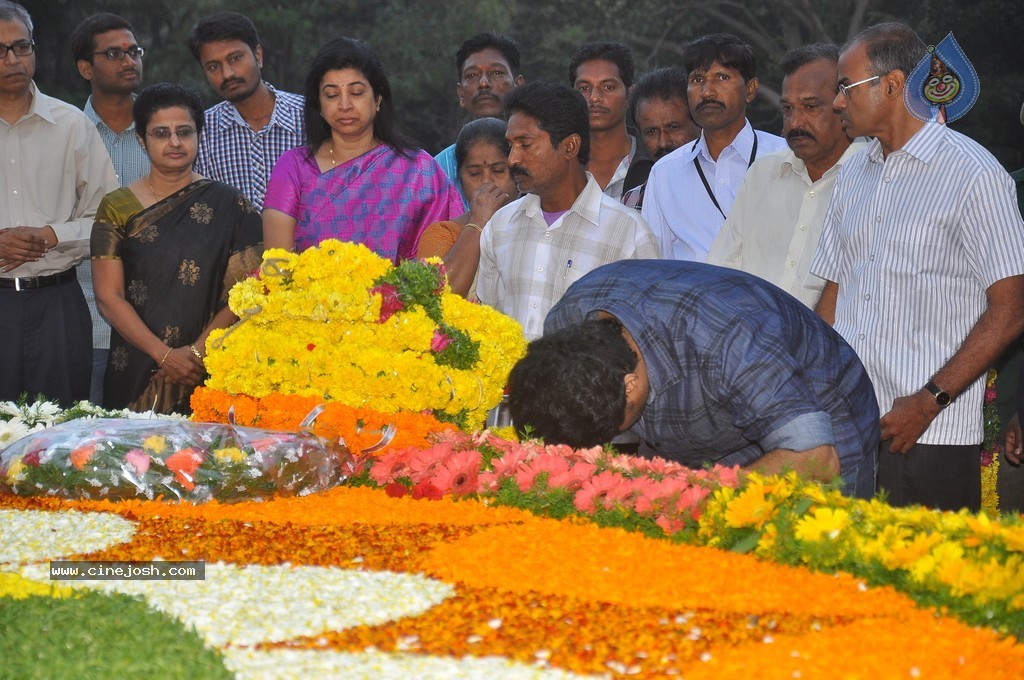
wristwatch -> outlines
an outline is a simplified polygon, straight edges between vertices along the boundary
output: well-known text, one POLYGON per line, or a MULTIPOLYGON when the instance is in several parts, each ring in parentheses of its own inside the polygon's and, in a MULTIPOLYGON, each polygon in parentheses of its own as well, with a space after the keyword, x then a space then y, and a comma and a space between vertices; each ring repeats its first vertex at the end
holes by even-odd
POLYGON ((950 404, 952 399, 948 393, 937 386, 933 381, 929 380, 924 387, 933 397, 938 405, 942 408, 944 408, 950 404))

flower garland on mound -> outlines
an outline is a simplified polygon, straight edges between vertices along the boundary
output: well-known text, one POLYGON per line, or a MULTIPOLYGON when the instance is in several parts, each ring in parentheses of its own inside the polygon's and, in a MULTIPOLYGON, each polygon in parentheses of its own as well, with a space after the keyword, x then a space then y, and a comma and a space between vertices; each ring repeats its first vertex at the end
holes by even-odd
MULTIPOLYGON (((93 585, 141 594, 152 607, 169 611, 198 630, 208 645, 222 649, 226 668, 243 676, 290 677, 300 668, 321 674, 419 678, 440 665, 444 677, 507 677, 516 668, 525 677, 553 677, 547 673, 597 673, 605 677, 833 678, 850 677, 958 679, 965 677, 1016 680, 1024 657, 1024 646, 985 628, 970 627, 931 611, 915 609, 909 599, 888 588, 868 588, 857 578, 766 564, 749 555, 674 544, 574 521, 533 520, 493 522, 454 537, 443 529, 446 522, 503 511, 476 501, 449 499, 424 503, 367 489, 336 488, 325 495, 338 501, 331 512, 319 512, 323 496, 281 499, 222 507, 240 521, 213 518, 214 505, 164 505, 174 516, 162 517, 159 502, 67 502, 56 499, 0 497, 0 506, 128 510, 139 524, 132 540, 78 557, 99 560, 202 559, 216 574, 212 582, 180 582, 169 596, 166 582, 104 582, 93 585), (381 601, 400 609, 438 586, 426 578, 405 579, 410 591, 391 575, 377 572, 386 563, 391 570, 438 578, 455 592, 424 612, 374 620, 372 602, 381 601), (413 531, 396 540, 394 523, 377 524, 373 517, 414 516, 429 510, 429 532, 413 531), (224 602, 260 603, 257 582, 278 598, 271 615, 253 618, 248 606, 226 607, 224 602), (310 586, 311 566, 332 567, 317 572, 316 579, 357 585, 323 592, 310 586), (480 661, 504 664, 483 672, 480 661), (242 518, 266 510, 265 520, 242 518), (305 517, 307 525, 293 524, 291 517, 305 517)), ((45 560, 56 556, 40 553, 18 572, 35 581, 46 578, 45 560)), ((37 514, 14 521, 10 531, 31 535, 37 514)), ((37 623, 24 621, 21 630, 35 630, 37 623)))
POLYGON ((995 386, 997 375, 995 370, 990 369, 987 374, 983 408, 984 434, 981 455, 982 477, 981 481, 982 489, 981 509, 988 514, 996 517, 1000 515, 999 502, 999 497, 997 488, 1002 447, 1000 443, 1000 437, 1002 433, 1002 427, 998 409, 995 401, 997 396, 995 386))
POLYGON ((799 478, 795 473, 769 477, 718 467, 697 471, 660 459, 647 460, 596 449, 575 451, 568 447, 502 441, 485 432, 479 435, 452 434, 430 449, 392 451, 347 483, 376 485, 394 497, 410 493, 414 498, 481 497, 494 504, 520 507, 552 518, 586 517, 597 523, 698 545, 721 548, 829 573, 844 571, 864 578, 873 585, 892 585, 925 605, 936 606, 969 622, 1024 637, 1024 584, 1018 576, 1024 569, 1024 520, 1018 516, 992 521, 984 514, 938 512, 918 507, 894 508, 879 500, 864 501, 843 496, 838 490, 799 478))
MULTIPOLYGON (((452 424, 439 421, 432 414, 411 412, 383 413, 367 408, 353 408, 337 402, 328 402, 309 429, 321 438, 331 441, 342 440, 351 451, 361 452, 386 443, 388 448, 425 447, 431 444, 429 437, 433 434, 455 429, 452 424), (388 426, 393 427, 394 435, 390 442, 382 442, 382 434, 388 426)), ((323 401, 314 397, 276 393, 260 398, 243 395, 234 395, 200 386, 192 395, 193 420, 204 422, 227 422, 232 408, 237 425, 259 427, 272 430, 292 430, 323 401)))
POLYGON ((515 321, 487 307, 473 304, 449 291, 440 261, 403 261, 397 267, 361 245, 331 239, 298 255, 276 248, 266 251, 259 278, 250 278, 235 285, 229 293, 229 308, 242 319, 231 328, 211 333, 206 360, 210 389, 262 398, 275 393, 308 396, 357 408, 371 407, 385 413, 429 411, 470 430, 482 426, 488 410, 500 401, 509 371, 526 350, 521 328, 515 321))

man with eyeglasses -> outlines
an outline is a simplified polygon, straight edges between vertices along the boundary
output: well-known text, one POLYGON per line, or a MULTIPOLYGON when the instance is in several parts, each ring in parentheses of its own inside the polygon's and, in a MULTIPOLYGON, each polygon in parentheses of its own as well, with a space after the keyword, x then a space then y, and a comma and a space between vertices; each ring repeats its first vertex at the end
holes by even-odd
POLYGON ((867 28, 843 47, 838 66, 840 89, 834 100, 848 135, 875 137, 866 148, 848 160, 839 175, 811 271, 827 281, 816 311, 854 347, 872 378, 881 412, 878 484, 893 505, 919 504, 948 510, 980 508, 980 444, 984 438, 982 411, 986 370, 1024 329, 1024 224, 1015 204, 1012 180, 992 155, 979 144, 937 122, 925 122, 912 115, 903 101, 908 76, 927 53, 926 45, 908 26, 893 22, 867 28))
MULTIPOLYGON (((131 24, 122 17, 109 13, 98 13, 87 18, 77 26, 71 37, 71 50, 79 73, 90 85, 91 93, 84 107, 85 114, 95 125, 111 158, 120 186, 127 186, 147 174, 150 167, 149 159, 136 133, 132 112, 136 92, 142 83, 144 49, 138 45, 131 24)), ((101 405, 103 383, 110 343, 110 327, 97 310, 93 285, 91 262, 85 259, 76 269, 91 313, 93 332, 93 372, 89 401, 101 405)))
POLYGON ((195 168, 198 173, 233 186, 242 192, 258 210, 262 210, 268 179, 278 158, 286 151, 304 144, 303 96, 278 90, 262 79, 263 51, 256 28, 248 17, 234 12, 218 12, 201 20, 193 27, 188 40, 190 50, 201 66, 210 85, 225 100, 207 110, 195 168))
POLYGON ((0 0, 0 160, 3 190, 0 194, 0 325, 0 400, 15 400, 25 393, 34 398, 39 393, 65 406, 89 397, 92 362, 91 322, 88 308, 74 267, 88 255, 93 218, 102 196, 118 186, 111 160, 94 125, 79 109, 41 93, 33 82, 35 59, 31 17, 23 7, 7 0, 0 0))

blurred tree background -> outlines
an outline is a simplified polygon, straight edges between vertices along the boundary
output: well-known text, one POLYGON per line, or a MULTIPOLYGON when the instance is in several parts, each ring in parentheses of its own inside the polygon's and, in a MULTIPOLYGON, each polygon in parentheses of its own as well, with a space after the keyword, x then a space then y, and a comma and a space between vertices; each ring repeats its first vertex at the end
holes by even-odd
POLYGON ((302 0, 296 3, 267 0, 22 0, 34 19, 37 48, 37 82, 43 91, 82 107, 89 92, 71 60, 69 38, 77 23, 96 11, 111 11, 128 19, 135 26, 139 43, 146 48, 144 83, 167 80, 190 83, 212 104, 217 101, 186 45, 188 31, 198 19, 218 9, 238 11, 251 17, 259 30, 265 57, 264 77, 278 88, 301 93, 307 63, 321 44, 341 34, 361 38, 376 48, 389 75, 402 126, 432 153, 449 144, 465 120, 456 102, 454 54, 462 40, 483 30, 496 30, 517 39, 523 51, 522 71, 528 80, 544 79, 567 83, 568 58, 579 44, 589 40, 618 40, 633 48, 638 74, 655 67, 678 64, 680 44, 703 33, 727 31, 739 35, 752 45, 759 59, 760 93, 748 115, 755 127, 777 133, 782 126, 777 96, 781 85, 779 62, 786 49, 810 42, 827 41, 842 43, 867 25, 894 18, 910 24, 928 44, 935 44, 952 30, 982 79, 981 96, 971 112, 951 126, 981 142, 1010 170, 1024 166, 1024 129, 1018 119, 1024 95, 1024 70, 1017 41, 1024 38, 1024 4, 1018 0, 766 0, 448 0, 444 3, 407 0, 302 0))

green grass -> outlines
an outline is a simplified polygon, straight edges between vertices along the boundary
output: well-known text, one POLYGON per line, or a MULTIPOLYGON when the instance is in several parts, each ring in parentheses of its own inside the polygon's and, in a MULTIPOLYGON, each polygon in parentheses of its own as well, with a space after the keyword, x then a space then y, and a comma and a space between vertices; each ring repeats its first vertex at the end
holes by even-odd
POLYGON ((107 595, 83 590, 79 596, 62 599, 36 596, 18 600, 8 597, 0 598, 0 679, 25 680, 37 678, 51 680, 73 679, 80 680, 119 678, 233 678, 224 667, 220 654, 204 647, 199 635, 165 614, 148 609, 143 602, 124 595, 107 595))

